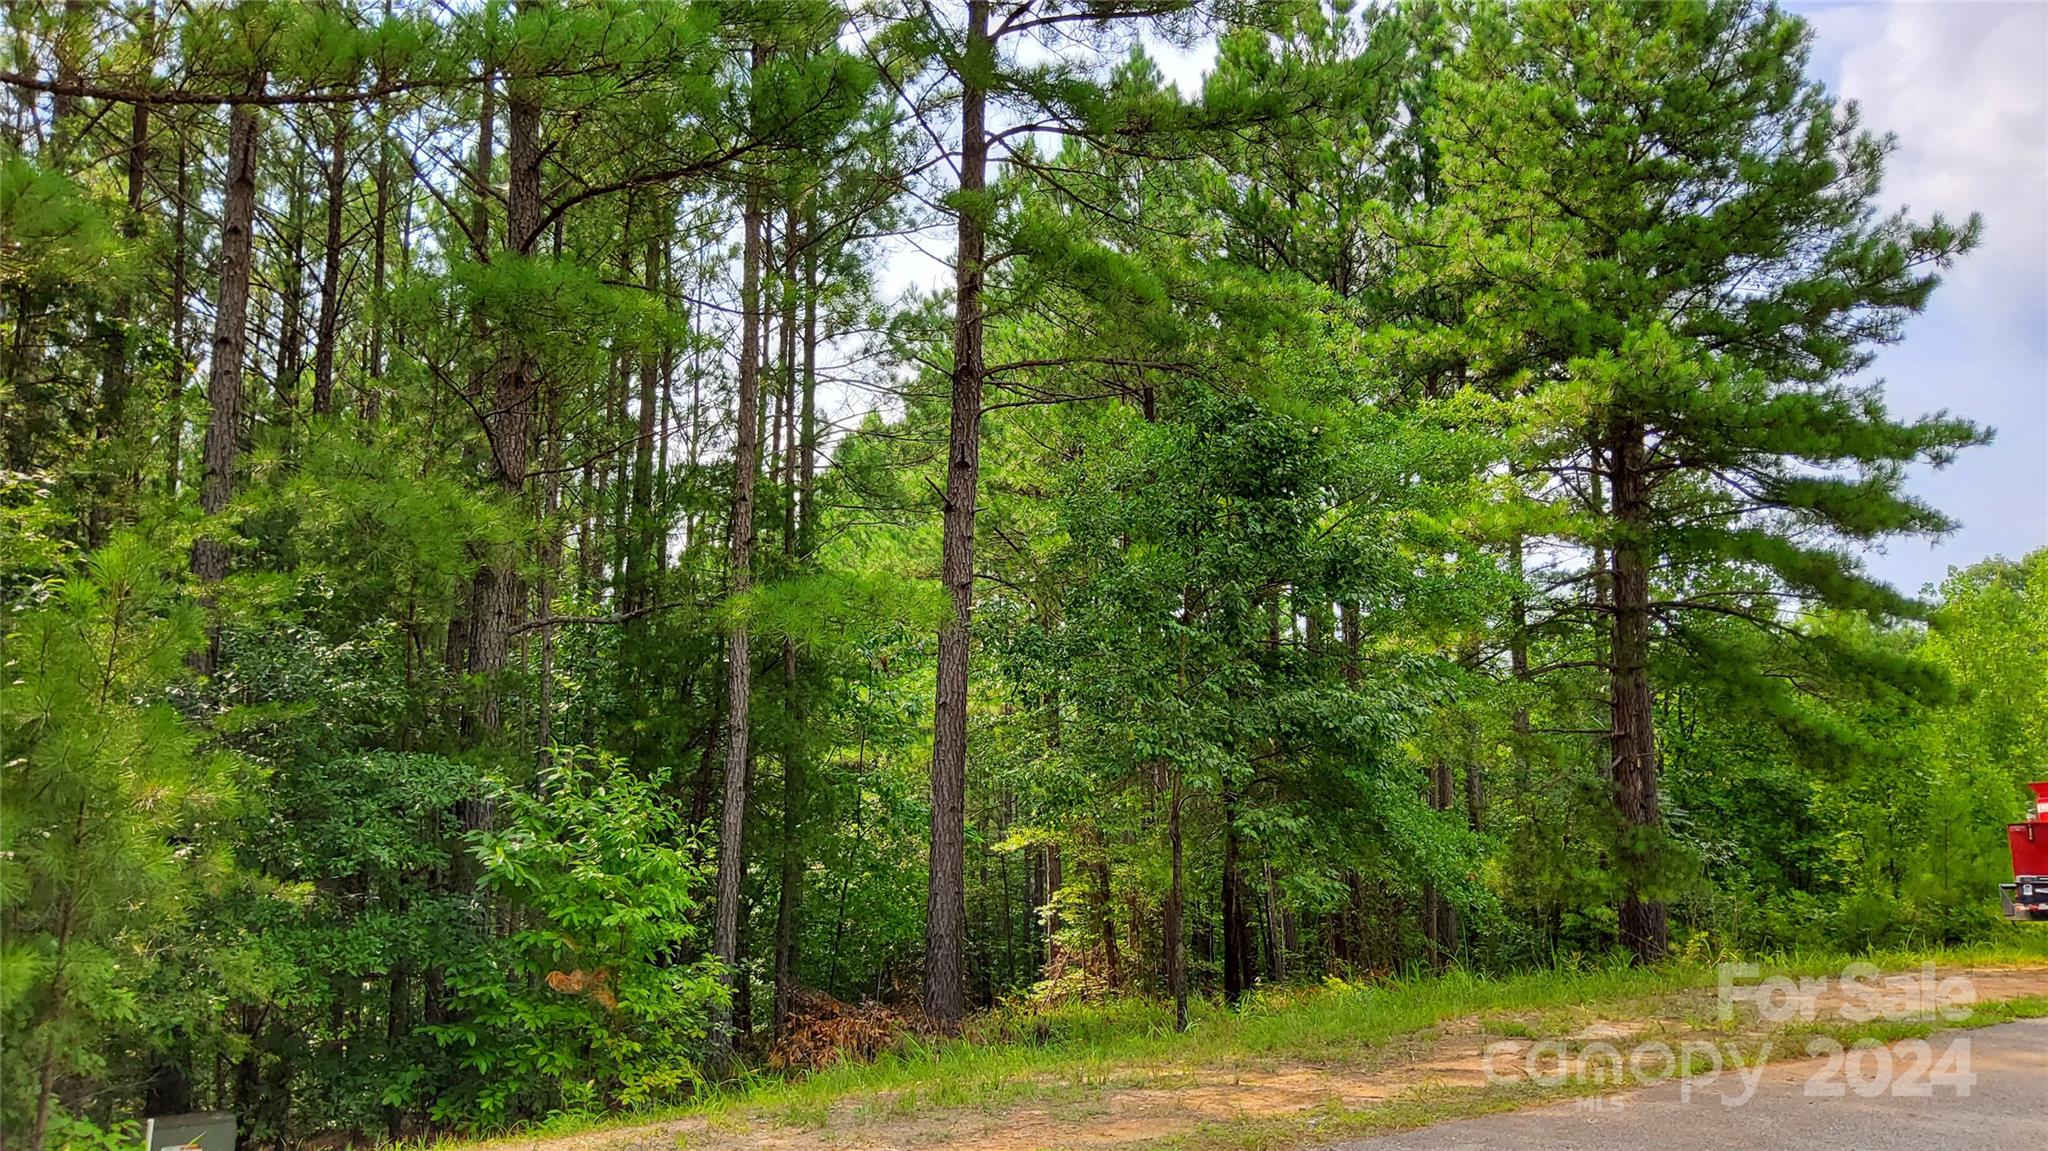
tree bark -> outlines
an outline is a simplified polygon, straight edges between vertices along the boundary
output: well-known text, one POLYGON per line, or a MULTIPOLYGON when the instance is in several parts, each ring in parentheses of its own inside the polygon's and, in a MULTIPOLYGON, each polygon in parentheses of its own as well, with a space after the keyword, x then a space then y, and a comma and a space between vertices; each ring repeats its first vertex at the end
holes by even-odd
MULTIPOLYGON (((518 339, 506 336, 499 351, 496 392, 486 418, 493 479, 502 496, 516 502, 524 497, 528 474, 536 387, 531 353, 518 339)), ((509 654, 509 640, 522 608, 524 592, 515 557, 508 549, 490 557, 477 576, 477 614, 473 622, 472 671, 483 680, 482 729, 491 737, 502 731, 502 680, 509 654)), ((505 254, 523 259, 531 255, 541 229, 542 206, 540 175, 542 155, 539 139, 541 107, 531 82, 507 76, 507 150, 508 170, 505 254)))
POLYGON ((1061 846, 1056 842, 1046 844, 1044 848, 1045 872, 1046 975, 1050 978, 1060 957, 1059 935, 1062 925, 1058 907, 1058 897, 1063 885, 1063 862, 1061 846))
POLYGON ((387 275, 388 222, 391 176, 391 145, 389 124, 379 119, 378 158, 375 179, 372 237, 371 308, 366 365, 366 380, 360 399, 360 416, 365 425, 374 424, 380 414, 382 381, 384 373, 384 310, 387 275))
MULTIPOLYGON (((386 1049, 394 1059, 398 1057, 401 1046, 411 1034, 411 969, 408 960, 400 959, 393 963, 389 978, 386 1024, 386 1049)), ((404 1114, 396 1105, 385 1105, 385 1123, 387 1140, 395 1143, 402 1134, 404 1114)))
POLYGON ((175 497, 180 485, 184 429, 183 399, 189 371, 187 334, 189 255, 187 228, 190 194, 189 125, 180 116, 177 134, 176 201, 173 214, 170 331, 177 361, 171 370, 166 406, 168 413, 166 460, 166 491, 175 497))
POLYGON ((1247 933, 1243 929, 1242 886, 1238 877, 1240 844, 1235 815, 1236 798, 1227 780, 1223 784, 1224 842, 1221 875, 1221 903, 1224 962, 1224 991, 1226 1004, 1235 1005, 1249 986, 1249 964, 1242 945, 1247 933))
MULTIPOLYGON (((1509 642, 1510 670, 1519 691, 1531 678, 1528 647, 1528 630, 1527 607, 1524 591, 1524 543, 1519 531, 1510 543, 1509 559, 1515 590, 1510 602, 1510 637, 1509 642)), ((1518 704, 1513 714, 1515 778, 1515 788, 1526 790, 1529 785, 1529 761, 1530 713, 1526 704, 1518 704)))
POLYGON ((1648 673, 1650 608, 1649 559, 1644 537, 1649 513, 1644 429, 1623 417, 1610 421, 1608 446, 1613 516, 1617 531, 1611 554, 1612 627, 1610 661, 1611 762, 1622 840, 1618 856, 1624 891, 1619 916, 1621 942, 1643 963, 1663 959, 1669 942, 1667 906, 1646 891, 1653 880, 1659 824, 1658 763, 1653 723, 1653 695, 1648 673))
POLYGON ((960 193, 956 270, 956 306, 948 460, 943 524, 942 577, 950 596, 953 611, 939 632, 936 676, 929 887, 922 1000, 926 1015, 948 1029, 964 1015, 965 940, 964 841, 970 629, 973 601, 974 534, 979 462, 979 426, 983 385, 983 290, 985 247, 982 201, 988 152, 985 77, 994 57, 987 0, 968 0, 962 81, 960 193))
POLYGON ((326 213, 321 288, 316 333, 312 410, 315 415, 330 415, 333 410, 334 365, 341 299, 342 234, 350 113, 346 108, 337 108, 333 114, 333 130, 329 160, 325 174, 326 213))
MULTIPOLYGON (((808 564, 814 530, 816 346, 816 231, 814 218, 806 230, 803 255, 801 400, 790 407, 799 423, 790 433, 793 463, 785 474, 794 473, 794 489, 788 494, 785 555, 791 569, 808 564)), ((801 906, 803 869, 802 830, 809 803, 809 780, 805 749, 793 744, 785 758, 783 849, 775 946, 775 1025, 779 1036, 796 988, 797 922, 801 906)), ((798 659, 793 642, 785 638, 783 649, 784 688, 790 701, 794 732, 804 729, 803 707, 798 695, 798 659)), ((785 305, 785 348, 793 351, 795 336, 793 308, 785 305)), ((794 292, 795 247, 784 267, 794 292)), ((795 209, 789 210, 787 230, 792 239, 798 234, 795 209)), ((799 388, 791 355, 791 392, 799 388)))
MULTIPOLYGON (((1434 884, 1424 884, 1422 913, 1424 934, 1430 950, 1429 959, 1432 966, 1442 970, 1458 950, 1459 936, 1455 906, 1434 884)), ((1440 812, 1452 810, 1456 802, 1455 774, 1448 759, 1439 758, 1431 764, 1426 782, 1426 796, 1432 809, 1440 812)))
MULTIPOLYGON (((763 191, 759 175, 749 172, 745 194, 742 269, 742 328, 740 341, 733 480, 728 543, 728 594, 737 599, 751 587, 751 563, 755 539, 754 491, 758 462, 760 271, 762 257, 763 191)), ((713 952, 730 986, 738 964, 739 908, 749 743, 751 668, 747 622, 737 618, 727 625, 728 696, 724 800, 721 814, 713 952)), ((721 1068, 731 1062, 731 1008, 717 1010, 712 1029, 712 1062, 721 1068)), ((765 61, 765 49, 757 43, 751 56, 756 72, 765 61)))
POLYGON ((1182 817, 1183 793, 1181 776, 1178 768, 1168 768, 1172 776, 1168 806, 1168 831, 1170 862, 1170 881, 1163 917, 1163 941, 1169 993, 1174 1003, 1175 1031, 1185 1032, 1189 1026, 1187 973, 1183 923, 1184 894, 1182 817))
MULTIPOLYGON (((220 247, 220 274, 208 385, 210 414, 203 447, 202 513, 209 521, 221 516, 231 500, 239 448, 248 298, 250 285, 258 139, 257 111, 252 105, 235 105, 231 110, 220 247)), ((228 545, 214 534, 225 529, 214 523, 193 544, 192 571, 202 583, 218 583, 226 574, 228 545)), ((219 632, 217 623, 209 626, 209 642, 198 658, 200 674, 212 674, 218 656, 219 632)))
POLYGON ((1357 602, 1351 601, 1343 605, 1341 624, 1341 638, 1344 649, 1343 674, 1347 684, 1357 684, 1362 678, 1362 669, 1360 657, 1362 640, 1359 617, 1360 608, 1357 602))
POLYGON ((1283 914, 1275 870, 1270 861, 1263 865, 1266 910, 1265 921, 1270 976, 1277 984, 1288 979, 1287 954, 1283 930, 1283 914))
MULTIPOLYGON (((1094 898, 1098 933, 1104 953, 1105 978, 1110 987, 1114 988, 1121 985, 1120 959, 1112 909, 1112 879, 1110 867, 1106 857, 1094 862, 1090 869, 1095 880, 1094 898)), ((1107 848, 1097 832, 1098 848, 1106 853, 1107 848)))
MULTIPOLYGON (((536 595, 537 609, 544 620, 555 615, 554 601, 561 579, 564 548, 563 530, 559 518, 563 462, 562 389, 551 378, 543 384, 542 417, 542 450, 545 475, 537 520, 540 542, 539 568, 540 580, 536 595)), ((554 626, 545 623, 539 628, 540 654, 538 673, 538 716, 535 735, 536 766, 544 769, 550 764, 555 740, 553 725, 555 660, 554 626)))
POLYGON ((274 421, 290 434, 298 401, 298 390, 304 366, 305 220, 305 174, 306 148, 302 142, 295 146, 290 167, 290 190, 285 228, 287 235, 287 259, 283 288, 279 296, 281 315, 272 387, 274 395, 274 421))
MULTIPOLYGON (((654 505, 654 453, 658 399, 659 359, 657 346, 649 342, 642 350, 638 368, 637 406, 629 514, 631 548, 624 560, 628 567, 623 608, 635 612, 653 603, 651 582, 656 550, 662 545, 654 505)), ((652 222, 643 255, 643 278, 650 295, 660 292, 661 226, 664 222, 659 212, 647 213, 652 222)))
MULTIPOLYGON (((815 499, 818 427, 816 417, 817 372, 816 359, 819 336, 817 323, 818 259, 814 241, 807 246, 804 261, 804 323, 803 374, 801 406, 798 537, 798 557, 808 560, 812 555, 816 529, 815 499)), ((813 212, 806 233, 814 238, 817 234, 817 222, 813 212)))

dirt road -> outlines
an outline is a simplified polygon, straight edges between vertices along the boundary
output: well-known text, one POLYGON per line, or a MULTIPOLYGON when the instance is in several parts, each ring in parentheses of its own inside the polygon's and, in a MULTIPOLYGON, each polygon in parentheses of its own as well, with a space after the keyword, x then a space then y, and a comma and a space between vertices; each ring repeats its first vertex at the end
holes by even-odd
POLYGON ((1937 1053, 1954 1043, 1966 1044, 1969 1083, 1943 1088, 1920 1079, 1902 1088, 1898 1072, 1908 1061, 1894 1061, 1892 1083, 1881 1083, 1876 1058, 1865 1058, 1853 1088, 1840 1066, 1826 1059, 1770 1064, 1754 1084, 1729 1076, 1690 1090, 1677 1082, 1616 1096, 1454 1122, 1404 1134, 1334 1145, 1329 1151, 1571 1151, 1639 1146, 1669 1151, 1995 1151, 2037 1151, 2048 1143, 2048 1020, 2033 1019, 1932 1037, 1937 1053))
MULTIPOLYGON (((1601 1017, 1592 1007, 1571 1013, 1569 1018, 1518 1020, 1498 1015, 1454 1020, 1377 1046, 1359 1062, 1119 1065, 1080 1078, 981 1086, 957 1105, 888 1093, 846 1097, 800 1114, 752 1107, 565 1136, 517 1136, 467 1151, 1134 1151, 1164 1143, 1183 1149, 1328 1146, 1343 1137, 1438 1124, 1446 1119, 1545 1104, 1561 1096, 1537 1081, 1521 1054, 1546 1042, 1565 1042, 1573 1053, 1604 1043, 1623 1051, 1659 1044, 1736 1041, 1752 1046, 1772 1032, 1747 1016, 1747 1023, 1715 1024, 1713 988, 1679 994, 1624 1018, 1601 1017)), ((2048 1121, 2048 1071, 1996 1027, 1966 1033, 1973 1037, 1998 1033, 1980 1057, 1987 1085, 1983 1104, 1995 1118, 2008 1095, 2031 1093, 2032 1143, 2040 1151, 2042 1123, 2048 1121)), ((2048 996, 2048 968, 1965 969, 1979 1002, 2048 996)), ((1628 1145, 1625 1138, 1575 1126, 1598 1112, 1540 1112, 1527 1119, 1559 1138, 1579 1138, 1558 1147, 1628 1145)), ((1374 1147, 1459 1148, 1461 1124, 1439 1126, 1374 1147)), ((1811 1109, 1810 1123, 1862 1113, 1856 1096, 1811 1109)), ((1831 986, 1813 1001, 1819 1019, 1835 1018, 1847 1001, 1831 986)), ((1795 1030, 1773 1053, 1775 1060, 1802 1055, 1811 1036, 1795 1030)), ((1549 1146, 1531 1141, 1516 1126, 1496 1142, 1471 1142, 1470 1147, 1549 1146)), ((1654 1091, 1635 1109, 1645 1118, 1629 1120, 1629 1108, 1619 1111, 1622 1123, 1668 1114, 1654 1091)), ((1663 1143, 1678 1146, 1747 1146, 1717 1136, 1698 1143, 1670 1142, 1684 1131, 1662 1131, 1663 1143)), ((1801 1075, 1800 1065, 1771 1064, 1766 1084, 1801 1075)), ((1750 1121, 1744 1107, 1718 1121, 1739 1126, 1750 1121)), ((1938 1099, 1924 1109, 1937 1123, 1949 1115, 1938 1099)), ((1471 1127, 1471 1139, 1490 1139, 1488 1126, 1471 1127)), ((1966 1145, 1936 1138, 1915 1148, 1966 1145)), ((2048 1023, 2012 1035, 2048 1035, 2048 1023)), ((1770 1106, 1804 1106, 1808 1102, 1795 1089, 1792 1102, 1770 1106)), ((1841 1146, 1885 1146, 1856 1140, 1841 1146)))

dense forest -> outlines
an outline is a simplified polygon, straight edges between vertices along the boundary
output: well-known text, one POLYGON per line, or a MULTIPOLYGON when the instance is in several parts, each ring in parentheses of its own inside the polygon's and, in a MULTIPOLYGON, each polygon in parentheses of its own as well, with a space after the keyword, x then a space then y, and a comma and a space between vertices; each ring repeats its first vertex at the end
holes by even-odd
POLYGON ((405 1136, 676 1101, 768 1061, 784 1025, 822 997, 899 1004, 943 1031, 989 1006, 1123 996, 1236 1003, 1267 983, 1458 966, 1490 971, 1967 940, 1997 931, 2004 824, 2048 756, 2048 554, 1979 563, 1916 595, 1868 576, 1867 549, 1954 528, 1907 481, 1990 437, 1964 418, 1890 411, 1866 369, 1980 238, 1980 223, 1896 211, 1881 182, 1894 141, 1810 76, 1806 24, 1763 3, 1190 3, 1179 1, 534 0, 35 0, 7 5, 0 135, 0 926, 0 1126, 16 1147, 109 1146, 132 1115, 232 1108, 253 1144, 405 1136), (1213 41, 1200 84, 1171 84, 1154 55, 1213 41))

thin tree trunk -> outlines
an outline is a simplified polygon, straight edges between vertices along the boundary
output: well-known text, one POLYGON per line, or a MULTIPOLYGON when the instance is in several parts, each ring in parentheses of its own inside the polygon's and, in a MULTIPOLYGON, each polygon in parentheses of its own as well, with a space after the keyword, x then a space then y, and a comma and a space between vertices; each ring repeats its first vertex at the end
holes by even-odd
POLYGON ((366 425, 375 423, 380 413, 382 380, 384 373, 384 311, 387 280, 387 236, 391 175, 391 146, 389 125, 380 121, 372 229, 372 253, 371 308, 366 370, 367 378, 360 401, 360 417, 366 425))
POLYGON ((172 241, 173 246, 170 312, 170 328, 176 359, 170 375, 166 407, 168 411, 166 491, 175 497, 180 485, 184 429, 183 398, 189 372, 190 357, 186 326, 189 290, 189 253, 187 231, 190 191, 189 127, 184 116, 178 120, 176 202, 174 206, 172 241))
POLYGON ((1169 993, 1174 1003, 1175 1031, 1184 1032, 1188 1029, 1188 987, 1183 922, 1184 894, 1182 820, 1183 790, 1179 768, 1170 768, 1171 780, 1168 808, 1168 833, 1170 857, 1170 883, 1163 916, 1163 938, 1169 993))
POLYGON ((1250 964, 1243 945, 1249 933, 1244 926, 1243 892, 1239 874, 1240 839, 1236 819, 1236 796, 1227 780, 1223 783, 1224 845, 1221 879, 1221 894, 1224 961, 1224 993, 1227 1004, 1235 1005, 1250 985, 1250 964))
MULTIPOLYGON (((615 605, 623 610, 629 607, 632 596, 629 580, 632 575, 630 558, 634 549, 631 520, 632 506, 632 468, 634 453, 622 450, 613 454, 613 466, 609 489, 612 494, 611 513, 610 585, 615 605)), ((611 413, 613 435, 621 432, 632 423, 633 369, 624 347, 615 347, 611 359, 611 413)), ((630 261, 623 251, 620 258, 619 275, 622 281, 629 280, 631 273, 630 261)), ((628 668, 625 675, 632 677, 637 669, 628 668)))
MULTIPOLYGON (((253 105, 237 104, 231 110, 220 251, 220 275, 208 386, 210 413, 203 449, 204 476, 201 497, 202 514, 211 521, 221 515, 231 500, 239 446, 247 310, 250 284, 258 134, 257 111, 253 105)), ((204 584, 218 583, 226 574, 228 545, 215 534, 225 529, 216 523, 206 528, 193 544, 192 572, 204 584)), ((211 675, 218 657, 219 629, 215 622, 209 625, 209 641, 198 660, 200 673, 211 675)))
MULTIPOLYGON (((800 735, 794 735, 784 755, 784 790, 781 868, 774 953, 775 972, 773 1017, 776 1035, 781 1035, 796 987, 797 921, 801 903, 803 866, 802 829, 808 803, 807 765, 800 735)), ((790 450, 785 466, 785 563, 792 572, 808 558, 815 433, 815 261, 807 251, 804 257, 805 282, 801 427, 791 424, 784 436, 790 450)), ((783 346, 787 397, 784 405, 791 421, 798 420, 796 365, 797 219, 793 205, 787 213, 784 271, 783 346)), ((791 709, 792 733, 804 731, 804 713, 798 693, 798 661, 794 641, 785 637, 782 654, 785 692, 791 709)))
POLYGON ((1063 885, 1063 860, 1060 846, 1057 842, 1047 844, 1045 848, 1046 923, 1047 937, 1046 955, 1047 975, 1051 976, 1060 956, 1058 937, 1062 924, 1058 908, 1058 897, 1063 885))
POLYGON ((1266 911, 1265 920, 1270 976, 1277 984, 1288 979, 1287 954, 1283 930, 1283 914, 1275 870, 1269 860, 1263 866, 1266 911))
MULTIPOLYGON (((400 1057, 400 1048, 411 1033, 411 968, 405 960, 398 960, 393 966, 389 976, 389 993, 386 1023, 386 1049, 394 1060, 400 1057)), ((401 1137, 405 1115, 396 1105, 387 1105, 385 1109, 385 1123, 387 1140, 394 1143, 401 1137)))
POLYGON ((1347 683, 1356 684, 1362 679, 1362 668, 1360 658, 1362 640, 1359 616, 1360 606, 1355 601, 1344 604, 1341 624, 1342 642, 1345 650, 1343 668, 1343 673, 1347 683))
MULTIPOLYGON (((808 794, 803 753, 792 747, 785 756, 784 802, 777 919, 774 943, 774 1030, 780 1036, 795 993, 796 922, 801 896, 802 870, 802 822, 808 794)), ((785 688, 793 695, 796 687, 795 649, 786 645, 784 655, 785 688)), ((800 707, 792 706, 793 723, 800 730, 803 718, 800 707)))
MULTIPOLYGON (((631 549, 625 558, 628 568, 623 607, 628 611, 637 611, 653 603, 651 584, 655 552, 659 544, 654 503, 654 454, 659 375, 658 348, 650 342, 642 351, 639 366, 634 461, 630 492, 631 549)), ((644 248, 643 278, 650 295, 659 292, 661 242, 659 235, 660 213, 648 213, 654 222, 644 248)))
POLYGON ((1486 793, 1484 768, 1476 754, 1464 758, 1464 796, 1469 828, 1475 832, 1483 831, 1485 821, 1486 793))
MULTIPOLYGON (((1509 559, 1515 590, 1510 603, 1510 669, 1519 691, 1531 678, 1527 630, 1527 608, 1523 590, 1524 568, 1524 544, 1519 532, 1511 542, 1509 559)), ((1529 761, 1530 713, 1526 704, 1518 704, 1513 714, 1514 756, 1516 771, 1515 788, 1525 791, 1529 785, 1529 761)))
MULTIPOLYGON (((717 776, 717 757, 722 748, 720 736, 726 727, 725 700, 715 698, 712 714, 709 721, 714 729, 704 738, 697 771, 692 785, 687 824, 693 832, 704 828, 709 818, 713 785, 717 776)), ((699 849, 692 861, 701 868, 708 859, 702 846, 706 840, 698 840, 699 849)), ((715 665, 712 670, 715 676, 721 669, 715 665)), ((716 654, 722 660, 723 651, 716 654)))
MULTIPOLYGON (((727 564, 729 595, 737 599, 750 589, 754 541, 754 486, 758 467, 759 342, 763 211, 763 188, 759 174, 750 172, 746 183, 742 264, 742 313, 733 477, 727 564)), ((734 619, 727 631, 728 702, 724 802, 721 814, 713 953, 730 985, 737 971, 742 847, 749 756, 750 652, 746 621, 734 619)), ((722 1069, 731 1059, 732 1020, 730 1007, 717 1010, 712 1029, 712 1063, 722 1069)), ((751 58, 757 72, 765 62, 765 48, 756 43, 751 58)))
MULTIPOLYGON (((101 396, 94 423, 94 439, 111 440, 124 434, 132 374, 129 340, 134 308, 133 293, 123 289, 113 301, 99 334, 104 342, 101 396)), ((124 239, 133 242, 141 236, 143 227, 143 198, 149 127, 149 104, 140 101, 132 107, 129 145, 126 151, 126 210, 120 226, 124 239)), ((121 478, 111 466, 94 477, 92 498, 88 514, 89 545, 96 547, 104 540, 107 525, 113 520, 121 478)))
MULTIPOLYGON (((550 380, 546 382, 543 410, 543 458, 546 471, 539 521, 541 535, 540 580, 536 600, 541 617, 546 620, 554 615, 553 603, 561 578, 564 544, 559 518, 563 449, 561 410, 561 389, 550 380)), ((540 628, 540 661, 538 671, 538 718, 535 742, 537 763, 544 768, 549 764, 555 739, 553 727, 555 650, 553 625, 543 623, 540 628)))
MULTIPOLYGON (((998 853, 997 863, 1000 892, 1004 964, 1004 986, 1015 987, 1017 974, 1014 938, 1014 915, 1010 877, 1007 864, 1009 852, 998 853)), ((1014 795, 1005 789, 999 804, 1001 823, 998 839, 1007 839, 1013 820, 1014 795)))
MULTIPOLYGON (((1112 909, 1112 883, 1111 870, 1106 857, 1094 863, 1091 868, 1096 882, 1095 900, 1097 925, 1104 953, 1105 976, 1109 985, 1113 988, 1121 984, 1120 958, 1112 909)), ((1106 853, 1107 847, 1097 832, 1098 846, 1106 853)))
MULTIPOLYGON (((803 374, 801 407, 798 539, 798 555, 807 561, 812 555, 816 529, 815 499, 818 427, 816 417, 817 372, 816 361, 819 336, 817 321, 818 261, 814 246, 806 245, 805 265, 803 374)), ((808 226, 808 234, 815 236, 818 230, 814 213, 808 226)))
MULTIPOLYGON (((494 166, 497 111, 497 76, 487 68, 480 86, 471 206, 471 223, 467 233, 474 259, 481 263, 490 260, 490 180, 494 166)), ((459 598, 450 618, 446 654, 449 669, 474 672, 478 666, 477 643, 480 609, 493 575, 485 557, 477 556, 479 563, 466 595, 459 598)), ((482 407, 490 368, 479 356, 465 382, 465 407, 473 411, 482 407)), ((474 344, 480 348, 490 344, 490 329, 481 307, 472 307, 469 317, 474 344)), ((462 439, 462 454, 465 470, 475 465, 473 436, 462 439)), ((460 722, 466 731, 473 731, 479 717, 465 706, 460 722)), ((491 416, 487 411, 481 418, 486 442, 492 438, 491 416)), ((441 410, 440 396, 436 392, 434 410, 437 421, 441 410)), ((439 971, 429 970, 429 981, 432 985, 439 971)))
MULTIPOLYGON (((1461 944, 1455 904, 1439 891, 1432 888, 1428 911, 1433 917, 1430 934, 1436 945, 1433 961, 1438 968, 1446 967, 1455 956, 1461 944)), ((1432 806, 1439 811, 1452 811, 1457 801, 1455 771, 1449 759, 1445 758, 1434 763, 1432 775, 1432 806)))
POLYGON ((792 564, 796 556, 797 513, 796 482, 798 470, 797 455, 797 404, 798 382, 796 366, 797 342, 797 285, 799 237, 795 207, 791 206, 785 212, 783 261, 781 272, 780 363, 782 378, 780 405, 782 458, 783 540, 785 564, 792 564))
POLYGON ((286 222, 287 242, 287 263, 283 288, 279 300, 281 315, 274 374, 272 380, 276 423, 289 434, 295 421, 299 387, 304 366, 305 216, 305 173, 306 149, 302 142, 296 146, 290 168, 290 189, 286 222))
MULTIPOLYGON (((1183 774, 1179 764, 1167 764, 1164 769, 1168 775, 1168 830, 1170 865, 1170 882, 1162 922, 1163 954, 1169 992, 1174 1004, 1176 1032, 1185 1032, 1189 1026, 1186 948, 1183 925, 1185 898, 1182 819, 1184 796, 1183 774)), ((1177 686, 1184 693, 1189 685, 1188 648, 1187 634, 1195 612, 1195 597, 1191 588, 1183 587, 1179 617, 1181 632, 1177 686)), ((1156 406, 1147 402, 1146 417, 1149 422, 1156 417, 1156 406)))
POLYGON ((988 149, 985 77, 995 54, 988 27, 989 0, 968 0, 962 87, 960 189, 964 202, 958 215, 954 356, 943 526, 942 575, 953 609, 939 633, 936 678, 929 885, 922 997, 926 1015, 948 1029, 964 1015, 965 938, 964 843, 970 628, 973 600, 974 533, 979 463, 979 427, 983 386, 983 289, 985 241, 980 193, 984 190, 988 149))
POLYGON ((341 299, 342 233, 349 129, 351 112, 344 106, 333 111, 333 130, 329 160, 325 173, 326 213, 321 289, 316 334, 312 412, 317 415, 328 415, 333 411, 334 366, 341 299))
MULTIPOLYGON (((54 1097, 59 1031, 53 1024, 62 1016, 69 991, 68 949, 77 899, 67 888, 55 937, 51 963, 52 973, 44 1035, 45 1049, 38 1077, 37 1103, 29 1145, 32 1151, 40 1151, 44 1147, 52 1101, 54 1097)), ((85 818, 86 803, 80 800, 77 823, 82 826, 85 818)), ((78 834, 74 831, 74 850, 78 834)))

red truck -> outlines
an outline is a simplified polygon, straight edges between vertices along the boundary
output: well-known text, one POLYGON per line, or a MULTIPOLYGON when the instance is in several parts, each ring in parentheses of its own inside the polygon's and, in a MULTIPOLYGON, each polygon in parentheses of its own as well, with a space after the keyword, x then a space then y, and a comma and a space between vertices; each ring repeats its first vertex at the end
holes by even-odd
POLYGON ((2008 825, 2008 837, 2015 882, 2001 886, 2006 918, 2017 922, 2048 921, 2048 780, 2027 785, 2035 795, 2029 817, 2025 822, 2008 825))

